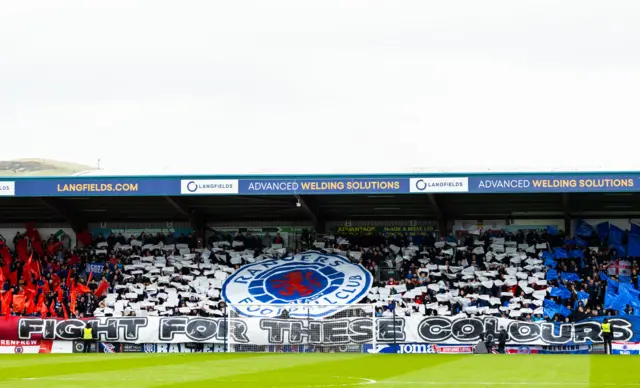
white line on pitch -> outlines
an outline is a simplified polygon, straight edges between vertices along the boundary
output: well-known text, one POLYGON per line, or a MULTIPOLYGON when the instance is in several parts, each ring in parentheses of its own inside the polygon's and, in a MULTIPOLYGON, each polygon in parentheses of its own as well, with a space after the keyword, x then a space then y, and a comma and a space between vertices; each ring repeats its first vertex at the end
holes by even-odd
MULTIPOLYGON (((472 386, 488 386, 492 385, 503 386, 580 386, 585 386, 589 384, 589 382, 580 383, 578 382, 522 382, 502 382, 466 381, 455 381, 445 382, 423 381, 380 381, 371 384, 376 384, 381 386, 388 385, 402 385, 425 386, 457 386, 461 385, 472 386)), ((598 386, 625 387, 635 387, 640 386, 640 383, 599 383, 598 386)))

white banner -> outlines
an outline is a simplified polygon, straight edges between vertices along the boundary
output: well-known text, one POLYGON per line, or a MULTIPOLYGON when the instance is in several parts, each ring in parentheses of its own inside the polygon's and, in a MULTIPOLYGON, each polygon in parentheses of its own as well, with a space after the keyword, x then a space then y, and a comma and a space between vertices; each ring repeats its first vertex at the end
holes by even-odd
POLYGON ((313 307, 298 310, 287 307, 289 316, 303 318, 321 318, 333 315, 366 297, 374 280, 370 272, 362 266, 351 262, 348 258, 314 251, 308 251, 294 256, 271 260, 265 260, 243 266, 228 277, 222 288, 222 296, 227 303, 232 305, 244 316, 267 317, 280 316, 281 310, 277 305, 312 305, 313 307))
MULTIPOLYGON (((576 323, 562 324, 557 329, 553 323, 540 322, 536 323, 489 317, 479 318, 413 317, 375 318, 370 317, 314 320, 267 318, 230 318, 170 317, 134 317, 104 318, 88 320, 58 320, 34 318, 23 318, 11 320, 19 340, 82 340, 83 330, 88 323, 92 326, 94 334, 100 341, 144 344, 159 343, 220 343, 252 345, 320 344, 335 345, 386 343, 416 343, 461 344, 477 343, 481 338, 491 336, 496 340, 502 328, 507 331, 509 345, 577 345, 602 342, 600 323, 596 321, 584 321, 576 323)), ((609 320, 615 326, 614 339, 619 342, 635 340, 634 329, 635 317, 626 318, 616 317, 609 320)), ((3 328, 6 334, 8 328, 3 328)))

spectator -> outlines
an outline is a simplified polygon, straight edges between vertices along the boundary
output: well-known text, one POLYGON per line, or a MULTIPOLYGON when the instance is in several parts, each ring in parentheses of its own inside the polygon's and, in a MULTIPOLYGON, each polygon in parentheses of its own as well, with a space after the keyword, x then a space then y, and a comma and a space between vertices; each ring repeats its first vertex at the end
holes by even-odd
POLYGON ((284 239, 281 237, 280 233, 276 233, 276 236, 274 240, 274 244, 279 245, 285 245, 284 239))
MULTIPOLYGON (((479 235, 439 241, 432 235, 418 237, 398 233, 391 235, 373 234, 345 235, 325 240, 324 252, 346 255, 374 273, 385 272, 380 283, 375 284, 366 302, 378 303, 377 315, 427 315, 468 316, 488 315, 537 322, 543 319, 556 322, 623 313, 634 314, 636 310, 630 305, 619 311, 603 310, 607 280, 600 276, 611 268, 611 252, 605 249, 594 252, 543 231, 488 231, 479 235), (556 248, 571 252, 576 257, 546 259, 556 248), (398 303, 388 303, 394 295, 398 303)), ((168 268, 179 251, 162 249, 169 242, 193 243, 194 235, 175 238, 161 233, 134 235, 123 245, 123 233, 111 234, 106 240, 100 235, 93 242, 91 249, 66 250, 64 245, 48 252, 57 242, 55 235, 39 245, 44 247, 42 254, 33 254, 39 267, 25 270, 26 260, 18 260, 18 249, 0 257, 0 264, 7 275, 0 289, 34 301, 36 308, 23 309, 1 308, 12 314, 55 316, 83 316, 123 314, 196 314, 218 317, 222 310, 218 306, 202 307, 202 300, 219 301, 219 291, 212 297, 196 291, 184 277, 205 276, 213 279, 215 271, 211 271, 214 265, 222 266, 231 272, 250 260, 283 255, 271 248, 271 236, 267 233, 262 237, 239 233, 235 237, 215 232, 208 240, 211 252, 205 261, 201 252, 189 253, 191 264, 166 277, 162 272, 166 264, 168 268), (162 310, 169 297, 166 292, 146 290, 152 283, 165 291, 179 284, 178 292, 188 292, 197 298, 182 298, 172 307, 162 310), (88 282, 85 270, 87 263, 104 263, 103 270, 88 282), (158 272, 153 274, 139 268, 144 263, 151 263, 158 272), (227 249, 234 242, 242 242, 234 250, 227 249), (139 241, 142 246, 133 246, 132 241, 139 241), (98 245, 107 242, 107 246, 99 250, 98 245), (116 310, 128 305, 129 310, 116 310)), ((285 243, 278 232, 273 243, 285 243)), ((16 239, 19 245, 25 238, 18 232, 16 239)), ((633 260, 633 273, 637 277, 637 263, 633 260)), ((619 280, 616 276, 610 275, 613 281, 619 280)), ((32 231, 27 239, 34 238, 32 231)))
POLYGON ((262 239, 262 246, 266 248, 270 248, 272 244, 272 240, 270 235, 269 232, 266 232, 262 239))

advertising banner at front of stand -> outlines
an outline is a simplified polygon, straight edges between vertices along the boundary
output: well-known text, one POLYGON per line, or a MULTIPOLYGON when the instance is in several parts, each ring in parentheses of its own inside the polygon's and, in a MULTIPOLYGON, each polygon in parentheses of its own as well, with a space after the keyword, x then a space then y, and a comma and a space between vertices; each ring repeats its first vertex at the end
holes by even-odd
POLYGON ((15 186, 14 195, 20 197, 31 197, 54 196, 60 197, 71 196, 147 196, 180 195, 180 180, 164 178, 120 178, 96 177, 94 178, 25 178, 14 182, 15 186))
POLYGON ((562 192, 631 192, 640 190, 640 174, 623 174, 603 173, 601 174, 548 174, 488 175, 484 176, 480 175, 469 178, 469 191, 475 193, 539 193, 562 192))
POLYGON ((231 195, 335 195, 353 194, 370 195, 460 193, 533 193, 576 192, 640 192, 640 173, 529 173, 524 174, 448 174, 383 176, 377 175, 345 176, 302 176, 294 177, 282 176, 226 177, 202 176, 197 178, 179 177, 76 177, 59 178, 39 177, 26 178, 22 177, 0 178, 0 196, 8 197, 83 196, 158 196, 231 195))
MULTIPOLYGON (((96 318, 88 320, 64 320, 18 317, 7 317, 0 321, 0 340, 77 340, 82 338, 83 329, 90 322, 99 341, 142 344, 165 343, 223 343, 243 345, 290 345, 307 344, 340 345, 373 343, 374 324, 377 344, 406 343, 423 343, 445 345, 467 345, 477 343, 483 335, 497 337, 501 328, 506 328, 509 338, 507 344, 511 346, 526 345, 556 346, 561 347, 587 345, 602 342, 600 323, 594 320, 563 324, 524 322, 490 317, 454 319, 443 317, 352 318, 312 320, 267 318, 231 318, 169 317, 136 317, 96 318)), ((640 317, 610 317, 610 322, 614 325, 615 343, 640 343, 640 317)))

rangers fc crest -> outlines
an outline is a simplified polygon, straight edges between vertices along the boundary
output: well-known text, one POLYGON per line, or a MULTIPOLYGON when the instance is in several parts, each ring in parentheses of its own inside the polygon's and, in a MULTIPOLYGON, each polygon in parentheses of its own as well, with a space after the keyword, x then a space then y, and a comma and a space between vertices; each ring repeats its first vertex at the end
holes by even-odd
POLYGON ((367 296, 372 284, 372 274, 361 266, 353 263, 345 257, 310 251, 275 260, 267 260, 243 266, 226 280, 223 286, 222 295, 226 302, 233 305, 240 314, 247 316, 274 317, 282 315, 286 310, 289 317, 314 318, 330 316, 367 296))

